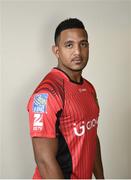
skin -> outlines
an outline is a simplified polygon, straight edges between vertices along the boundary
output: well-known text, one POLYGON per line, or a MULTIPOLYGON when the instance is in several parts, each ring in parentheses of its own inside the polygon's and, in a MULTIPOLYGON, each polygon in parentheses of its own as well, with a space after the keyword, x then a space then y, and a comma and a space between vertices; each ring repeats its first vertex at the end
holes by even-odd
MULTIPOLYGON (((65 72, 70 78, 71 80, 80 83, 82 71, 86 65, 88 61, 89 53, 89 49, 88 36, 86 31, 82 29, 73 28, 75 29, 73 29, 69 29, 62 31, 58 39, 57 40, 57 44, 52 47, 53 52, 58 60, 58 68, 65 72)), ((41 177, 43 178, 52 179, 50 178, 57 179, 64 179, 61 169, 56 159, 56 155, 58 148, 58 142, 57 138, 32 138, 33 147, 34 151, 35 158, 41 177)), ((96 156, 94 164, 94 168, 93 172, 96 178, 99 179, 104 179, 103 167, 102 164, 101 155, 100 144, 98 136, 97 137, 97 147, 96 156)))
POLYGON ((35 159, 36 162, 42 179, 64 179, 64 177, 62 173, 61 169, 56 159, 56 155, 58 147, 58 142, 57 138, 32 138, 32 142, 34 151, 35 159))
POLYGON ((55 55, 58 60, 58 68, 62 70, 69 76, 71 80, 78 82, 80 82, 81 76, 82 71, 86 65, 88 61, 89 53, 89 48, 88 37, 86 31, 82 29, 77 29, 73 28, 75 29, 69 29, 62 31, 60 37, 59 37, 57 45, 52 47, 52 49, 55 55))
POLYGON ((104 174, 102 161, 101 154, 101 150, 99 138, 97 135, 97 139, 96 142, 97 140, 96 149, 96 155, 95 159, 93 172, 95 177, 97 178, 95 179, 104 179, 104 174))

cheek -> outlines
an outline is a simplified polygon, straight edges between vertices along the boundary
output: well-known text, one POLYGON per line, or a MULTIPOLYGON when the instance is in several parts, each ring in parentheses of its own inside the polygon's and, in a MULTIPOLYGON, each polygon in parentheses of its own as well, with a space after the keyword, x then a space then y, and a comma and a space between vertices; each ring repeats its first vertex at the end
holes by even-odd
POLYGON ((82 53, 84 58, 87 58, 89 55, 89 50, 87 49, 88 50, 84 50, 83 53, 82 53))
POLYGON ((66 51, 68 50, 64 50, 60 52, 60 58, 65 59, 63 60, 68 61, 71 55, 70 52, 66 51))

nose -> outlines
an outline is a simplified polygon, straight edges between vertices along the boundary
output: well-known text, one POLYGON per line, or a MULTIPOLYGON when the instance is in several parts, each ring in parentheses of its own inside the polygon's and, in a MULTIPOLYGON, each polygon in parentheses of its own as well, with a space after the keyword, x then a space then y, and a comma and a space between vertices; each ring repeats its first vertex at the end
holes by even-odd
POLYGON ((80 46, 78 44, 76 47, 75 45, 74 51, 75 55, 80 55, 81 51, 80 46))

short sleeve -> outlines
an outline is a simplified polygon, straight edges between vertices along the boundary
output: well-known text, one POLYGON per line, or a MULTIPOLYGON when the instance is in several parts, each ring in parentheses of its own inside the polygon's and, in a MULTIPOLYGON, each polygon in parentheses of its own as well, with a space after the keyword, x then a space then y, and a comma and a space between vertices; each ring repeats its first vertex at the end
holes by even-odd
POLYGON ((60 100, 57 95, 53 95, 51 92, 47 92, 46 91, 32 95, 29 101, 28 105, 29 119, 30 133, 31 137, 45 137, 54 138, 57 136, 56 131, 57 116, 58 112, 62 110, 62 105, 60 100))

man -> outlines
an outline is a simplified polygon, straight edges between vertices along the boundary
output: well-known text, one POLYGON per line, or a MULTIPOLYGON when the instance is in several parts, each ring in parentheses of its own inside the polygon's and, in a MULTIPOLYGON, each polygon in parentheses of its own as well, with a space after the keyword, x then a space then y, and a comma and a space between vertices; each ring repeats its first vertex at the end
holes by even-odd
POLYGON ((55 34, 55 44, 52 48, 54 53, 58 60, 58 66, 51 71, 42 81, 36 89, 30 99, 28 106, 30 125, 30 132, 32 140, 35 158, 37 166, 33 177, 38 179, 43 178, 66 179, 91 179, 94 172, 95 177, 100 179, 104 178, 99 141, 97 134, 97 129, 99 112, 99 108, 96 95, 95 90, 91 83, 86 80, 82 77, 82 71, 88 62, 89 50, 88 35, 82 22, 75 18, 70 18, 60 23, 56 29, 55 34))

